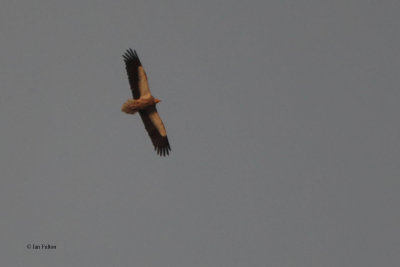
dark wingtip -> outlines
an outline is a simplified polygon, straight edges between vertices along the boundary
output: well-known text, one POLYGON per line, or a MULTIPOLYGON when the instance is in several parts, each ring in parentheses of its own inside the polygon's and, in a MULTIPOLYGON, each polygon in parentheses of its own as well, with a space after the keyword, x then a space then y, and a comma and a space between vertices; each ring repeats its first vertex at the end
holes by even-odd
POLYGON ((134 62, 137 64, 141 65, 141 63, 137 54, 136 50, 132 50, 131 48, 128 48, 124 54, 122 56, 125 62, 125 63, 134 62))
POLYGON ((168 156, 169 156, 169 153, 171 149, 169 143, 167 139, 166 145, 165 143, 163 146, 158 146, 157 144, 154 148, 157 154, 158 155, 163 157, 168 156))

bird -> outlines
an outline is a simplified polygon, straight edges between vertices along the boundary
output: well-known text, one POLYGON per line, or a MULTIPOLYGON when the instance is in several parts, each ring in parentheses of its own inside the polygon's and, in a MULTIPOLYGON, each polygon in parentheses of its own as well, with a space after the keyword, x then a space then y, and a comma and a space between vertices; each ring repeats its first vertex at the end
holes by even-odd
POLYGON ((157 111, 156 106, 161 100, 154 97, 153 96, 150 91, 146 73, 138 56, 136 51, 129 48, 123 55, 129 83, 131 91, 132 91, 133 99, 129 99, 121 106, 121 111, 128 114, 136 114, 138 112, 144 124, 146 130, 151 140, 155 150, 159 156, 164 156, 169 155, 170 150, 171 150, 165 127, 157 111))

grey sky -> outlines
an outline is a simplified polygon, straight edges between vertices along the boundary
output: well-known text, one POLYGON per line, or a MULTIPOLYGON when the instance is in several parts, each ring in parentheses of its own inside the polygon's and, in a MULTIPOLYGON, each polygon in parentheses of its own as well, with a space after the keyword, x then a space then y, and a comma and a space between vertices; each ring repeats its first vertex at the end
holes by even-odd
POLYGON ((0 11, 0 123, 2 127, 0 143, 0 212, 0 260, 2 266, 168 266, 174 267, 234 266, 316 266, 398 266, 400 262, 400 166, 399 126, 400 74, 399 1, 393 1, 117 1, 3 1, 0 11), (172 150, 169 157, 161 158, 156 155, 139 117, 120 113, 121 104, 131 95, 121 55, 130 47, 137 50, 147 72, 152 93, 163 101, 157 106, 168 132, 172 150), (38 251, 25 249, 29 243, 58 245, 54 251, 38 251))

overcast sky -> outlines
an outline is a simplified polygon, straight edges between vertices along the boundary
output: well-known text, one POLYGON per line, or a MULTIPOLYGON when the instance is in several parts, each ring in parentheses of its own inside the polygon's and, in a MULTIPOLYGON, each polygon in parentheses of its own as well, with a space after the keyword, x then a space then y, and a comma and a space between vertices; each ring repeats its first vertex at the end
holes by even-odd
POLYGON ((400 5, 398 1, 305 1, 274 0, 270 1, 149 1, 144 0, 90 1, 2 1, 0 12, 0 122, 1 128, 0 151, 0 266, 72 266, 229 267, 258 266, 310 267, 399 266, 400 262, 400 141, 400 74, 400 5), (136 50, 146 70, 153 95, 163 101, 157 107, 167 129, 172 150, 168 158, 157 156, 139 117, 121 113, 120 106, 131 96, 122 56, 127 47, 136 50), (28 243, 57 245, 55 250, 27 250, 28 243))

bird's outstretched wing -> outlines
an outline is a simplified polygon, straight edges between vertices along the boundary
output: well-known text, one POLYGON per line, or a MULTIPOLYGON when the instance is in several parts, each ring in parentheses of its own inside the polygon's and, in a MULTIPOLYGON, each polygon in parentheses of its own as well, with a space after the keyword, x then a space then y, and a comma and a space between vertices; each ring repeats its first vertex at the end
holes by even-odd
POLYGON ((158 155, 163 156, 169 155, 169 151, 171 150, 168 139, 165 127, 154 105, 138 112, 142 119, 146 129, 150 137, 156 151, 158 155))
POLYGON ((129 81, 130 86, 134 99, 137 99, 141 97, 151 97, 151 93, 149 87, 146 73, 136 52, 131 50, 133 49, 128 49, 123 56, 125 63, 129 81))

